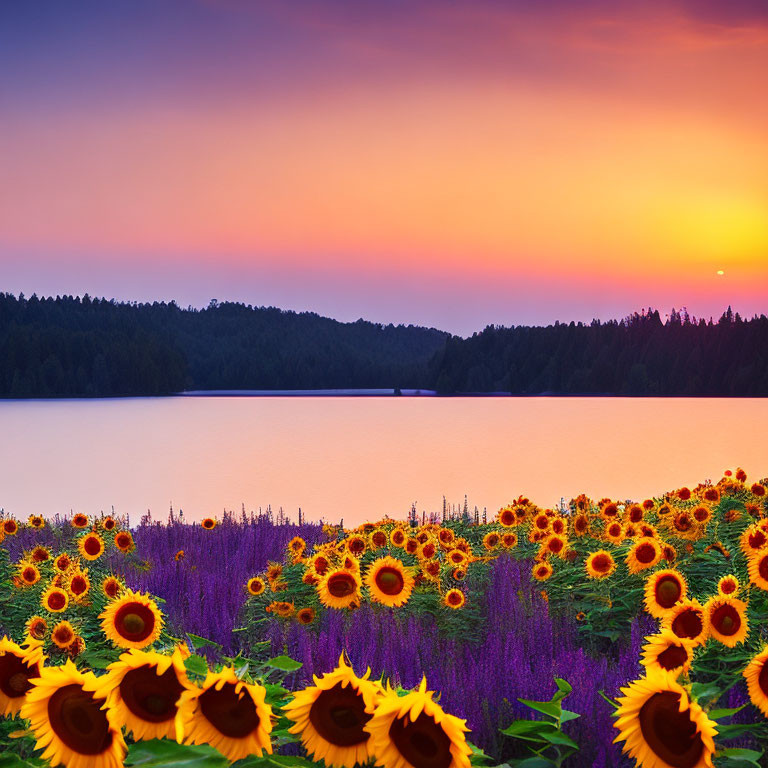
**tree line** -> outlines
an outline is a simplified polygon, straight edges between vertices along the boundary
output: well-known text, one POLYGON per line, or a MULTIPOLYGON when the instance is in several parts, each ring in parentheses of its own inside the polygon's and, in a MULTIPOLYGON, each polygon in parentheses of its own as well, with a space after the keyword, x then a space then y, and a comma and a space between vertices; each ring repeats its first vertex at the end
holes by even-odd
POLYGON ((136 303, 85 297, 28 298, 0 292, 0 398, 166 395, 192 389, 280 389, 405 388, 434 389, 443 394, 503 392, 523 395, 544 394, 768 396, 768 317, 761 315, 745 320, 729 308, 717 321, 697 319, 673 310, 665 322, 653 308, 617 321, 509 327, 490 326, 466 339, 431 328, 359 321, 344 323, 314 314, 212 300, 205 309, 181 308, 174 302, 136 303))
POLYGON ((656 309, 635 313, 620 321, 556 324, 544 327, 489 327, 467 339, 452 337, 431 362, 430 374, 434 388, 443 393, 476 392, 509 392, 522 395, 545 394, 578 394, 648 396, 768 396, 768 317, 761 315, 745 321, 729 307, 717 321, 698 319, 674 310, 664 322, 656 309))

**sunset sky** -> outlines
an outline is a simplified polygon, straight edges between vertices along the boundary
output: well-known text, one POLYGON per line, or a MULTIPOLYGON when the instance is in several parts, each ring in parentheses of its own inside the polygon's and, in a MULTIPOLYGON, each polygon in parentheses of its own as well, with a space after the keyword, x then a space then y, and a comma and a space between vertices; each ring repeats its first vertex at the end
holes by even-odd
POLYGON ((489 323, 520 324, 623 316, 643 306, 688 308, 695 316, 719 315, 728 303, 744 315, 767 311, 768 259, 768 5, 761 0, 669 0, 662 2, 483 0, 368 1, 126 0, 69 3, 14 0, 0 6, 0 290, 32 294, 88 293, 123 299, 175 299, 181 304, 206 305, 211 297, 317 312, 339 318, 427 324, 467 335, 489 323))

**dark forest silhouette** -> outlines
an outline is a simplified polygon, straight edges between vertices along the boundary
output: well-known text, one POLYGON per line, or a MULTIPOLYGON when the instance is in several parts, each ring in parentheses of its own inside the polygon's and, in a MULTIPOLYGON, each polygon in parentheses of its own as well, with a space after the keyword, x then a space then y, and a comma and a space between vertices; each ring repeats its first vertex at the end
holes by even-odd
POLYGON ((343 323, 317 315, 212 301, 206 309, 181 308, 173 302, 135 303, 76 297, 38 298, 0 294, 0 397, 163 395, 193 389, 423 388, 447 394, 491 392, 577 394, 768 396, 768 316, 744 320, 729 308, 717 322, 700 320, 673 311, 665 323, 654 309, 617 321, 510 327, 490 326, 466 339, 423 327, 383 325, 362 321, 343 323))

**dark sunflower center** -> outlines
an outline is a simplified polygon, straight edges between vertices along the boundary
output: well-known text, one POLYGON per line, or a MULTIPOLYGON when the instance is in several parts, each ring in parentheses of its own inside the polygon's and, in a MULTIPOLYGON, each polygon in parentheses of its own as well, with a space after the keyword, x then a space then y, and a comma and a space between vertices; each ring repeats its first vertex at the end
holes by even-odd
POLYGON ((549 524, 548 518, 544 516, 537 518, 536 523, 537 528, 541 530, 546 530, 549 524))
POLYGON ((154 630, 155 622, 154 614, 148 607, 136 602, 131 602, 122 606, 116 613, 114 622, 115 630, 124 638, 133 642, 141 642, 150 636, 154 630))
POLYGON ((84 543, 84 548, 85 552, 89 555, 94 556, 99 554, 101 550, 101 544, 97 538, 93 537, 87 537, 84 543))
POLYGON ((57 561, 57 566, 59 570, 64 571, 69 567, 70 563, 69 558, 65 556, 61 556, 57 561))
POLYGON ((378 548, 383 547, 386 543, 386 536, 383 532, 378 532, 372 535, 372 540, 373 544, 378 548))
POLYGON ((70 590, 73 594, 78 595, 82 594, 87 591, 88 586, 86 580, 81 576, 75 576, 70 583, 70 590))
POLYGON ((759 574, 764 580, 768 580, 768 556, 763 556, 760 560, 758 568, 759 574))
POLYGON ((309 717, 311 723, 321 737, 335 746, 348 747, 363 743, 369 738, 369 734, 363 730, 363 726, 371 719, 372 715, 365 712, 365 703, 362 695, 351 685, 344 687, 338 682, 333 688, 321 692, 310 708, 309 717))
POLYGON ((563 542, 559 539, 551 539, 549 546, 550 551, 554 553, 558 553, 562 550, 563 546, 563 542))
POLYGON ((656 556, 656 549, 650 544, 646 543, 638 546, 635 555, 638 561, 643 564, 652 563, 656 556))
POLYGON ((25 569, 23 573, 23 579, 28 582, 34 581, 36 576, 36 570, 30 567, 25 569))
POLYGON ((352 577, 346 574, 333 574, 328 581, 327 588, 331 595, 337 598, 342 598, 351 595, 355 590, 355 583, 352 577))
POLYGON ((644 739, 652 751, 660 758, 674 768, 694 768, 698 763, 704 749, 701 736, 696 730, 696 725, 690 719, 689 710, 679 712, 680 694, 666 691, 653 694, 643 705, 639 714, 640 726, 644 739))
POLYGON ((401 572, 395 568, 388 566, 379 569, 375 577, 375 581, 376 585, 380 591, 387 595, 392 596, 400 594, 404 588, 405 582, 401 572))
POLYGON ((657 660, 660 666, 666 670, 673 670, 685 664, 688 659, 688 654, 683 646, 671 645, 657 656, 657 660))
POLYGON ((631 522, 636 523, 641 522, 643 515, 643 510, 637 507, 630 508, 630 513, 629 518, 631 522))
POLYGON ((501 520, 502 524, 506 525, 510 525, 514 522, 515 518, 514 514, 510 509, 502 513, 501 520))
POLYGON ((675 528, 680 531, 687 531, 691 526, 690 520, 687 515, 680 515, 675 519, 674 524, 675 528))
POLYGON ((53 592, 48 598, 48 605, 51 610, 58 611, 63 609, 66 603, 66 599, 64 595, 60 592, 53 592))
POLYGON ((22 696, 32 687, 28 680, 39 676, 39 666, 36 664, 29 668, 22 659, 11 652, 5 652, 0 658, 0 691, 10 698, 17 698, 22 696))
POLYGON ((45 635, 46 629, 46 625, 40 621, 36 621, 30 628, 30 634, 37 639, 42 639, 45 635))
POLYGON ((702 632, 703 626, 701 617, 697 611, 692 609, 685 609, 674 620, 671 626, 673 633, 679 637, 692 638, 697 637, 702 632))
POLYGON ((621 533, 621 527, 616 524, 614 524, 609 527, 609 533, 611 536, 618 537, 621 533))
POLYGON ((453 759, 450 750, 451 740, 434 719, 422 712, 416 720, 406 723, 405 718, 396 718, 389 729, 389 735, 400 753, 409 764, 420 768, 449 768, 453 759))
POLYGON ((459 592, 453 591, 448 594, 448 603, 455 605, 459 605, 462 601, 462 596, 459 592))
POLYGON ((732 594, 735 590, 735 583, 729 580, 724 582, 723 583, 721 588, 724 594, 732 594))
POLYGON ((70 684, 55 691, 48 703, 48 717, 51 728, 62 742, 72 751, 81 755, 95 755, 103 753, 111 746, 113 738, 105 712, 100 708, 104 703, 104 699, 95 699, 92 693, 83 690, 79 684, 70 684))
POLYGON ((720 634, 726 636, 731 636, 737 633, 741 626, 741 618, 738 612, 734 606, 728 604, 717 607, 712 613, 710 618, 713 628, 720 634))
POLYGON ((118 589, 118 583, 115 581, 108 581, 105 585, 104 590, 106 594, 110 597, 114 597, 117 593, 118 589))
POLYGON ((586 530, 587 525, 587 521, 583 518, 579 517, 575 522, 574 526, 576 531, 581 532, 586 530))
POLYGON ((199 700, 202 713, 217 730, 228 737, 238 739, 244 738, 250 734, 258 727, 260 722, 256 707, 251 697, 246 691, 236 692, 236 685, 232 683, 227 683, 218 691, 212 686, 200 696, 199 700))
POLYGON ((665 575, 656 583, 656 600, 661 607, 667 609, 671 608, 682 598, 682 590, 680 582, 676 577, 669 575, 665 575))
POLYGON ((61 627, 55 631, 55 637, 57 641, 61 644, 66 644, 70 643, 73 637, 73 634, 69 628, 65 627, 61 627))
POLYGON ((761 668, 758 678, 758 686, 765 696, 768 696, 768 665, 763 661, 761 668))
POLYGON ((162 675, 158 675, 154 666, 145 664, 144 666, 128 671, 123 678, 119 688, 121 697, 131 713, 142 720, 154 723, 166 722, 176 716, 176 704, 183 689, 172 666, 162 675))
POLYGON ((611 565, 611 560, 608 556, 604 554, 600 554, 593 558, 592 563, 594 570, 600 573, 605 573, 610 569, 611 565))

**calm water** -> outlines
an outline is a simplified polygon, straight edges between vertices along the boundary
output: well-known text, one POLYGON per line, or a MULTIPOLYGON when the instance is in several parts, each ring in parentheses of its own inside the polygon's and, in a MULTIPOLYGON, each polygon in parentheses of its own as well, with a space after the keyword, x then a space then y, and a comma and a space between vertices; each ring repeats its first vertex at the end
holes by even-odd
POLYGON ((443 495, 458 505, 467 493, 470 505, 487 506, 490 512, 522 493, 544 507, 584 491, 591 496, 637 499, 708 478, 719 479, 724 468, 741 464, 751 477, 768 475, 768 399, 448 398, 184 397, 180 398, 67 401, 0 401, 0 507, 15 515, 116 509, 135 520, 148 509, 164 518, 170 504, 195 518, 229 509, 281 506, 294 517, 299 505, 308 517, 357 522, 386 514, 404 517, 413 501, 419 510, 441 510, 443 495))

